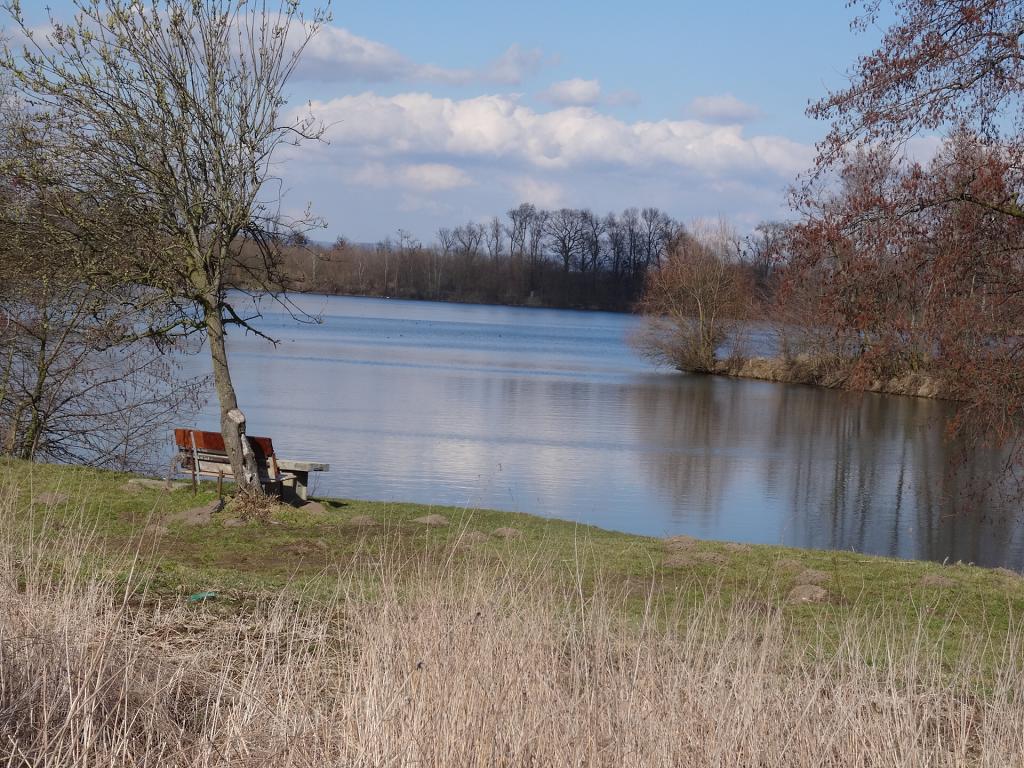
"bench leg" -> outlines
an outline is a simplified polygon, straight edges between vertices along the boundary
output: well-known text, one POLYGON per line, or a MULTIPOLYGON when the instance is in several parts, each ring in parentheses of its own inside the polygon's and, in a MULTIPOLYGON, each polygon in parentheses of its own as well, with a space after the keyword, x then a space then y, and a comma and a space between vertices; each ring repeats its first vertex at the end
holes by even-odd
POLYGON ((304 501, 308 500, 308 472, 296 471, 295 474, 294 488, 296 496, 301 500, 304 501))
POLYGON ((296 471, 288 470, 292 476, 282 482, 282 488, 283 496, 287 499, 297 499, 303 501, 308 501, 308 472, 296 471))

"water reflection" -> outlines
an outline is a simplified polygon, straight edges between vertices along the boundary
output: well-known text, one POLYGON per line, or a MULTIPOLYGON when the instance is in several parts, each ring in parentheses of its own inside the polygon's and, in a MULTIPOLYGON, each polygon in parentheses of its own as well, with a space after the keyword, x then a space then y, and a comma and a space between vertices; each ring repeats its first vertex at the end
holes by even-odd
POLYGON ((655 438, 659 446, 649 476, 674 500, 676 517, 684 527, 696 512, 713 520, 713 527, 723 538, 762 543, 777 542, 813 548, 843 549, 921 559, 969 561, 1020 567, 1024 542, 1017 508, 990 481, 999 474, 1000 457, 994 452, 977 452, 957 471, 953 460, 962 457, 962 447, 945 438, 944 425, 950 406, 941 402, 702 377, 684 377, 674 388, 656 380, 631 392, 639 429, 655 438))
MULTIPOLYGON (((341 298, 299 297, 325 318, 321 326, 295 326, 284 316, 267 314, 268 328, 285 340, 278 349, 250 336, 229 340, 235 377, 254 432, 272 435, 281 454, 330 461, 334 470, 319 479, 318 492, 331 495, 509 509, 578 520, 620 530, 657 535, 683 533, 710 538, 863 551, 904 557, 959 560, 1024 568, 1024 542, 1016 508, 983 488, 999 472, 997 455, 974 455, 959 473, 949 471, 951 457, 958 449, 943 437, 947 403, 656 372, 623 342, 635 319, 620 315, 341 298)), ((211 403, 200 423, 213 428, 217 419, 211 403)))

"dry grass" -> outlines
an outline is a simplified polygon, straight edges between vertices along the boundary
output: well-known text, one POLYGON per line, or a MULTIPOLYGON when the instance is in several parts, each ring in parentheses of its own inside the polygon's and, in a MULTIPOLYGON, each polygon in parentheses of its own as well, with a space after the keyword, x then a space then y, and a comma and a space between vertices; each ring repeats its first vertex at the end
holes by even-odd
MULTIPOLYGON (((717 362, 712 372, 720 375, 785 383, 808 384, 832 388, 864 390, 873 392, 930 398, 949 398, 948 388, 938 379, 925 373, 911 372, 886 378, 855 382, 851 374, 853 360, 834 356, 816 356, 803 353, 788 357, 744 357, 739 355, 717 362)), ((679 370, 693 370, 681 366, 679 370)))
MULTIPOLYGON (((0 539, 0 755, 15 766, 563 766, 1004 766, 1024 764, 1024 711, 1021 634, 999 635, 997 657, 980 644, 959 654, 953 668, 943 668, 934 640, 912 622, 844 618, 842 630, 811 639, 790 631, 781 610, 755 601, 733 601, 727 609, 709 587, 704 598, 664 610, 628 611, 626 593, 565 575, 542 563, 506 565, 446 546, 404 561, 386 553, 367 555, 324 579, 334 586, 332 600, 288 592, 233 608, 147 598, 145 577, 124 578, 125 564, 92 563, 88 538, 72 533, 25 542, 8 533, 0 539)), ((839 620, 824 605, 821 621, 839 620)))

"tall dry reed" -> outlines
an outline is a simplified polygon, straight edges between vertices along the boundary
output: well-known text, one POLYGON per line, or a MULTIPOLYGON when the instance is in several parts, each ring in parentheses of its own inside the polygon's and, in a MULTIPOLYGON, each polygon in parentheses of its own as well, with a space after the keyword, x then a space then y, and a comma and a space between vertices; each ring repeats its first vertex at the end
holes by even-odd
POLYGON ((991 648, 967 648, 948 669, 921 624, 845 619, 838 644, 791 634, 779 609, 748 601, 724 607, 715 593, 668 610, 639 609, 627 596, 542 565, 445 551, 403 561, 388 555, 368 557, 317 584, 317 596, 291 591, 232 612, 145 596, 145 579, 125 561, 107 570, 89 560, 89 537, 56 534, 27 543, 6 533, 0 544, 0 753, 11 766, 995 766, 1024 765, 1024 713, 1021 636, 1000 637, 995 667, 991 648))

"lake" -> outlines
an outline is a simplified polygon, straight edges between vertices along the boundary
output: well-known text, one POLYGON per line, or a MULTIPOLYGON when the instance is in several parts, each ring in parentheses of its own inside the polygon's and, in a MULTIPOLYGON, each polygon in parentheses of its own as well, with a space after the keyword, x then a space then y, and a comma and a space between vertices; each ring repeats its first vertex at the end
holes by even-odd
MULTIPOLYGON (((975 451, 957 472, 950 468, 961 449, 946 439, 944 425, 952 407, 944 402, 683 374, 655 367, 632 351, 626 339, 639 320, 619 314, 302 295, 293 298, 301 309, 321 316, 322 324, 298 324, 281 308, 264 301, 262 329, 282 342, 276 348, 260 338, 237 334, 229 340, 230 364, 251 434, 271 435, 280 456, 328 461, 332 471, 314 478, 314 494, 520 511, 655 536, 686 534, 702 538, 844 550, 919 559, 948 560, 1024 569, 1024 537, 1019 504, 1007 501, 988 487, 998 478, 999 456, 975 451)), ((198 418, 200 428, 217 429, 217 406, 211 402, 198 418)), ((187 369, 208 370, 207 358, 191 357, 187 369)))

